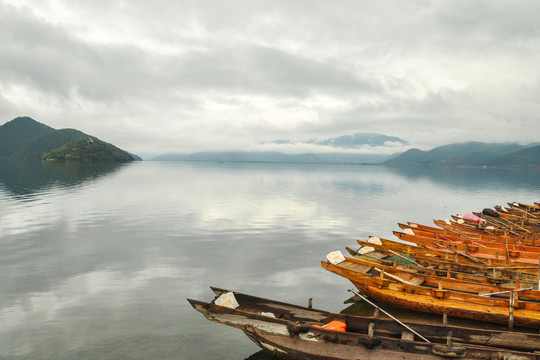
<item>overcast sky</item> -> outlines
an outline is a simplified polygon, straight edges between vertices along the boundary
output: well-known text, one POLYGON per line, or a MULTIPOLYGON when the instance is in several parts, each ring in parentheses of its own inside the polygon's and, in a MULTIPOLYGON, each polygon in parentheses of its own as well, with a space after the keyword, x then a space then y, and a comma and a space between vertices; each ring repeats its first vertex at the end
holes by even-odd
POLYGON ((527 143, 540 140, 540 1, 459 0, 437 1, 397 1, 236 0, 222 1, 146 0, 0 0, 0 125, 23 114, 55 128, 75 128, 140 155, 211 150, 272 150, 292 152, 318 151, 307 146, 273 145, 266 143, 277 139, 321 139, 360 132, 379 133, 402 138, 412 146, 424 149, 455 142, 471 141, 527 143))

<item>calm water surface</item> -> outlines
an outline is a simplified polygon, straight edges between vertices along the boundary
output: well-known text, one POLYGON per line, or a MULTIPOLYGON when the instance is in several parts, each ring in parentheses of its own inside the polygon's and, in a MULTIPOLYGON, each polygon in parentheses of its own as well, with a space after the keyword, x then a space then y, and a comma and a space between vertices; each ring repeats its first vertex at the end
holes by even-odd
POLYGON ((319 264, 328 252, 356 245, 356 239, 375 235, 392 239, 398 222, 415 221, 431 225, 434 218, 443 219, 453 214, 479 210, 509 201, 531 202, 540 200, 540 181, 538 172, 450 169, 402 169, 368 166, 327 165, 143 162, 121 165, 97 165, 27 162, 0 162, 0 359, 245 359, 259 350, 240 331, 209 322, 190 307, 185 298, 209 300, 213 297, 208 287, 213 285, 303 305, 312 297, 317 308, 338 312, 342 310, 351 285, 348 281, 322 269, 319 264))

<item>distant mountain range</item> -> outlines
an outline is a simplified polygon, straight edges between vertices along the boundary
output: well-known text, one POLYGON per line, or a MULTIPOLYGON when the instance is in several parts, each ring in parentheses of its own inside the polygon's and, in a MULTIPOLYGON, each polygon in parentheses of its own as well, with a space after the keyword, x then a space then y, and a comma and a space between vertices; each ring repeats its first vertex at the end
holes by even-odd
POLYGON ((43 159, 56 160, 110 161, 125 161, 142 160, 137 156, 129 153, 101 140, 74 129, 62 129, 58 130, 36 121, 29 117, 18 117, 0 126, 0 159, 29 160, 39 160, 43 159))
MULTIPOLYGON (((387 150, 409 144, 400 138, 380 134, 358 133, 329 139, 296 141, 292 140, 276 140, 269 144, 305 144, 323 147, 331 152, 318 153, 290 154, 279 152, 235 151, 200 152, 189 154, 181 154, 175 153, 158 155, 154 160, 206 161, 233 162, 266 162, 380 164, 390 166, 455 167, 533 168, 540 168, 540 143, 525 145, 513 143, 494 143, 472 142, 444 145, 425 151, 414 148, 398 154, 353 154, 351 150, 367 147, 375 149, 387 150)), ((75 129, 63 129, 57 130, 27 117, 18 117, 0 126, 0 159, 57 160, 108 161, 124 161, 141 160, 141 158, 75 129)))
POLYGON ((374 163, 381 162, 389 157, 386 155, 355 154, 341 154, 337 153, 319 154, 308 153, 304 154, 287 154, 279 152, 200 152, 191 154, 179 154, 175 153, 167 154, 163 154, 156 157, 152 160, 165 161, 198 161, 241 162, 274 162, 297 163, 374 163))
POLYGON ((510 168, 523 168, 540 167, 540 145, 536 144, 523 145, 515 144, 483 143, 481 142, 469 142, 465 143, 458 143, 437 147, 429 151, 424 151, 417 149, 411 149, 382 163, 386 165, 403 166, 443 166, 466 167, 487 167, 510 168))
POLYGON ((381 134, 367 133, 357 133, 350 135, 346 135, 335 138, 331 138, 320 140, 311 139, 299 141, 300 140, 282 139, 273 141, 265 144, 290 145, 297 145, 306 144, 311 145, 324 146, 326 150, 333 149, 333 152, 321 153, 289 154, 281 152, 234 151, 200 152, 189 154, 170 153, 157 156, 153 160, 163 160, 172 161, 176 160, 187 161, 223 161, 246 162, 267 162, 314 163, 377 163, 386 160, 389 156, 386 154, 368 154, 344 153, 345 150, 358 149, 362 147, 384 147, 390 144, 396 144, 407 145, 407 142, 399 138, 381 134))
MULTIPOLYGON (((454 167, 530 168, 540 168, 540 144, 521 145, 514 143, 507 144, 474 142, 468 142, 440 146, 428 151, 424 151, 414 148, 399 154, 388 155, 380 154, 363 154, 335 153, 315 154, 311 153, 301 154, 287 154, 279 152, 201 152, 190 154, 165 154, 158 156, 153 160, 209 161, 234 162, 266 162, 311 163, 343 163, 366 164, 380 164, 390 166, 454 167)), ((355 142, 354 146, 358 146, 359 142, 355 142)), ((361 138, 355 135, 356 140, 361 138)))
POLYGON ((285 140, 281 139, 270 142, 276 144, 309 144, 334 147, 334 148, 351 149, 359 148, 365 146, 375 147, 380 146, 384 146, 390 143, 398 143, 404 145, 408 145, 408 143, 400 138, 381 134, 369 133, 358 133, 350 135, 346 135, 335 138, 331 138, 320 140, 312 139, 304 141, 292 140, 289 139, 285 140))

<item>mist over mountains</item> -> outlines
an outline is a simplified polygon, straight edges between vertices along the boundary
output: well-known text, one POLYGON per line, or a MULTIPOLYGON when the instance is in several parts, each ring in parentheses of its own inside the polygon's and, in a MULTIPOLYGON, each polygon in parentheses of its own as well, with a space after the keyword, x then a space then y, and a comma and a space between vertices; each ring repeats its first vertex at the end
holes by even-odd
POLYGON ((280 139, 265 143, 261 145, 276 145, 283 148, 305 146, 317 151, 298 154, 292 154, 285 151, 226 151, 200 152, 189 154, 170 153, 157 156, 154 160, 212 161, 241 161, 264 162, 297 162, 320 163, 378 163, 387 159, 393 148, 397 146, 401 149, 408 142, 397 137, 371 133, 357 133, 350 135, 345 135, 334 138, 301 140, 291 139, 280 139))
POLYGON ((303 141, 287 139, 274 140, 272 143, 279 144, 296 144, 301 143, 347 149, 355 149, 367 146, 371 147, 386 146, 390 144, 394 144, 409 145, 406 141, 397 137, 380 134, 370 133, 358 133, 350 135, 345 135, 335 138, 321 139, 323 140, 312 139, 303 141))
MULTIPOLYGON (((540 142, 525 145, 516 143, 494 143, 474 142, 458 143, 439 146, 427 151, 414 148, 401 151, 410 144, 401 138, 382 134, 364 133, 356 133, 333 138, 304 140, 280 139, 265 143, 278 148, 288 149, 309 148, 317 151, 301 153, 293 153, 285 151, 210 151, 187 154, 170 153, 157 156, 152 160, 175 161, 255 162, 366 164, 393 166, 443 167, 530 168, 540 169, 540 142)), ((101 161, 129 161, 141 158, 75 129, 55 129, 27 117, 18 117, 0 126, 0 159, 23 160, 39 160, 43 159, 101 161)))
POLYGON ((160 160, 240 162, 280 162, 303 163, 331 163, 374 164, 392 166, 447 167, 483 167, 506 168, 540 168, 540 145, 536 143, 525 145, 514 143, 494 143, 472 142, 450 144, 436 147, 428 151, 413 148, 404 152, 388 155, 387 151, 382 151, 390 148, 394 145, 409 145, 406 141, 402 139, 381 134, 356 133, 335 138, 320 140, 294 141, 289 139, 272 141, 273 144, 287 145, 300 143, 324 146, 334 152, 317 153, 291 154, 280 152, 238 151, 234 152, 228 151, 200 152, 189 154, 164 154, 157 156, 153 160, 160 160), (352 149, 360 149, 365 146, 376 150, 371 153, 365 153, 345 152, 352 149))

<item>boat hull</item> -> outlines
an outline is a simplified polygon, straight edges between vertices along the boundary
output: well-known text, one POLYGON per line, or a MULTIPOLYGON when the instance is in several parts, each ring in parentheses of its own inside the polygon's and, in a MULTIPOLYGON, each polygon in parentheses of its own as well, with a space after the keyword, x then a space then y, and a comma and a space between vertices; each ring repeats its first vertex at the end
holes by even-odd
MULTIPOLYGON (((302 360, 308 359, 345 360, 359 359, 372 360, 392 360, 401 359, 432 360, 449 358, 483 359, 501 359, 540 360, 540 355, 529 352, 539 350, 540 335, 465 328, 453 326, 441 326, 413 323, 405 324, 414 327, 427 336, 433 342, 419 341, 415 340, 415 335, 394 320, 338 314, 323 311, 251 296, 239 293, 235 293, 241 306, 235 309, 195 300, 188 299, 193 308, 200 312, 209 320, 240 329, 258 346, 282 358, 302 360), (327 323, 332 319, 339 319, 347 324, 347 332, 322 329, 310 325, 327 323), (465 345, 451 346, 448 335, 455 341, 465 345), (267 311, 273 311, 273 316, 268 316, 267 311)), ((227 291, 213 287, 214 292, 219 295, 227 291)))
MULTIPOLYGON (((504 324, 510 324, 510 310, 509 301, 505 299, 499 299, 463 293, 446 289, 426 288, 409 284, 403 284, 390 279, 377 277, 326 262, 321 262, 321 266, 327 270, 344 277, 351 281, 361 292, 376 300, 408 309, 429 313, 442 314, 467 319, 504 324)), ((517 302, 513 312, 512 321, 513 325, 531 328, 540 328, 540 311, 521 307, 517 302)))

